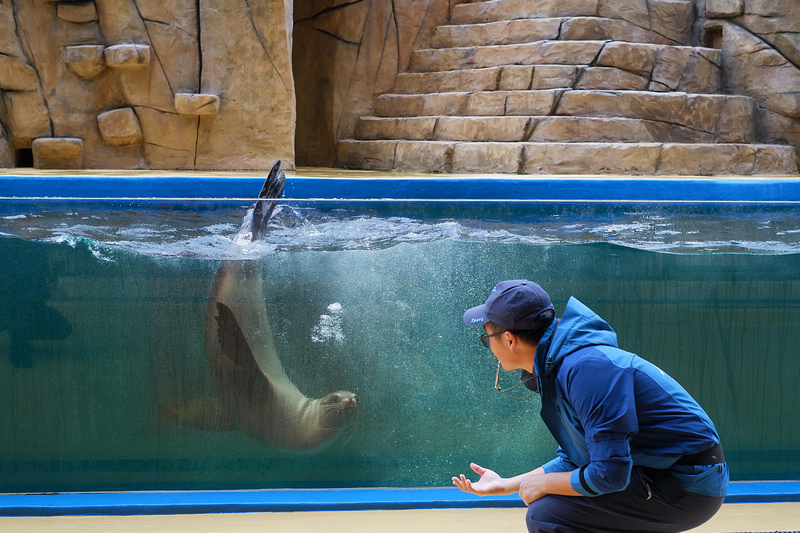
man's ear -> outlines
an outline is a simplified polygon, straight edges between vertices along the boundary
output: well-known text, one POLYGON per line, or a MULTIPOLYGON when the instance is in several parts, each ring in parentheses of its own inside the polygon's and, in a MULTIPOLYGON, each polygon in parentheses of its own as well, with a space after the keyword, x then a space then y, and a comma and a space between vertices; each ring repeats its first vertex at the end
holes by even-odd
POLYGON ((502 337, 503 341, 507 343, 508 348, 513 350, 517 346, 518 342, 518 337, 509 331, 505 331, 502 337))

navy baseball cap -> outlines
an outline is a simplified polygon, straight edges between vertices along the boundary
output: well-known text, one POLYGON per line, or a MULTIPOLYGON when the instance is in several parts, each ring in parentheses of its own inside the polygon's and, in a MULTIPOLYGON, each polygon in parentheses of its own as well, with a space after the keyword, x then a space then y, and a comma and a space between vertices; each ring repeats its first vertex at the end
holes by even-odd
POLYGON ((466 325, 471 326, 478 326, 490 322, 500 327, 515 330, 533 329, 535 320, 543 311, 554 308, 549 296, 538 284, 527 280, 509 280, 498 283, 492 291, 485 304, 468 309, 464 314, 463 318, 466 325))

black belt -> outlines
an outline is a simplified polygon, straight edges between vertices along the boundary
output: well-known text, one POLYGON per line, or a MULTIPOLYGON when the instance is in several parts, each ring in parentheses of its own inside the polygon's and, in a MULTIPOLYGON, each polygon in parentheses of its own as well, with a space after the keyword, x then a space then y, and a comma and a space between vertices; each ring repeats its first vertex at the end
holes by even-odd
POLYGON ((678 459, 675 464, 682 465, 708 465, 721 463, 725 462, 724 452, 721 444, 719 443, 704 451, 689 455, 685 455, 678 459))

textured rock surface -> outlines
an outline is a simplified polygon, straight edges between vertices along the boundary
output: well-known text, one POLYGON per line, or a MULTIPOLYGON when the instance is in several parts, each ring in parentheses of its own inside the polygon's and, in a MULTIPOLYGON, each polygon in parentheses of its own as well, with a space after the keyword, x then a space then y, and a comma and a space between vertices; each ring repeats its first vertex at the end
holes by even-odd
POLYGON ((32 143, 32 155, 36 168, 49 169, 78 169, 82 168, 83 147, 81 139, 73 138, 50 138, 42 137, 35 139, 32 143))
POLYGON ((105 70, 106 66, 104 48, 102 45, 77 45, 64 47, 63 58, 64 62, 68 70, 74 74, 86 80, 91 80, 99 76, 105 70))
MULTIPOLYGON (((769 45, 766 40, 734 23, 727 21, 708 21, 706 25, 706 31, 721 33, 724 64, 724 84, 727 90, 734 93, 749 95, 758 103, 758 119, 755 126, 757 138, 762 142, 788 143, 800 147, 800 68, 778 49, 769 45)), ((798 29, 800 29, 800 11, 798 11, 798 29)))
POLYGON ((371 113, 374 95, 390 91, 398 74, 406 70, 413 51, 418 45, 429 41, 435 27, 448 21, 451 0, 363 0, 352 2, 337 0, 297 0, 294 6, 294 70, 297 88, 297 143, 298 165, 331 166, 336 164, 336 143, 339 139, 352 137, 360 117, 371 113))
POLYGON ((219 113, 220 105, 220 99, 217 95, 203 94, 177 93, 175 96, 175 106, 178 113, 190 115, 214 115, 219 113))
POLYGON ((142 138, 142 133, 138 118, 132 108, 122 108, 113 110, 106 111, 98 115, 98 125, 102 136, 106 144, 113 146, 124 146, 138 143, 142 138))
POLYGON ((374 98, 372 113, 357 120, 352 140, 339 140, 339 165, 368 168, 529 173, 744 174, 797 173, 797 117, 800 113, 796 64, 778 47, 793 37, 792 26, 800 23, 796 8, 785 2, 758 0, 586 0, 538 1, 534 10, 526 0, 487 0, 453 4, 449 22, 435 27, 430 40, 414 46, 407 69, 398 75, 391 89, 374 98))
POLYGON ((736 174, 793 174, 797 172, 796 155, 792 146, 741 144, 610 143, 550 142, 545 143, 487 142, 457 142, 389 140, 370 141, 344 140, 339 143, 339 154, 344 166, 373 170, 421 170, 435 172, 447 172, 584 174, 589 167, 599 174, 687 175, 686 168, 693 168, 693 174, 717 175, 736 174))
POLYGON ((285 166, 302 165, 435 170, 483 170, 493 157, 504 172, 578 171, 589 160, 601 171, 685 173, 680 164, 709 172, 706 162, 692 160, 715 143, 734 145, 708 156, 722 171, 787 169, 785 145, 795 148, 800 142, 800 3, 795 0, 537 0, 535 10, 528 0, 145 0, 32 0, 0 3, 0 167, 25 163, 36 139, 80 138, 83 168, 265 169, 279 158, 285 166), (103 133, 101 114, 126 109, 129 129, 138 123, 138 133, 103 133))
MULTIPOLYGON (((287 0, 113 0, 76 1, 27 0, 23 2, 0 2, 0 165, 11 166, 40 138, 70 137, 82 140, 84 168, 240 169, 269 169, 277 158, 290 169, 294 164, 295 97, 290 52, 292 3, 287 0)), ((44 164, 45 158, 32 157, 34 165, 44 164)))

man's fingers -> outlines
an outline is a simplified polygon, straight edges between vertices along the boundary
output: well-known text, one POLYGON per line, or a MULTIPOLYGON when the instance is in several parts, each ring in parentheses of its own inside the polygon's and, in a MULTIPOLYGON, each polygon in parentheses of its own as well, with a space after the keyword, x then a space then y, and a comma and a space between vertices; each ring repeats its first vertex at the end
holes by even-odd
POLYGON ((471 463, 470 466, 474 472, 478 473, 477 474, 482 476, 486 471, 486 469, 474 463, 471 463))
POLYGON ((453 477, 452 480, 455 485, 461 490, 465 492, 472 492, 472 488, 470 480, 468 480, 463 474, 458 477, 453 477))

